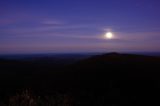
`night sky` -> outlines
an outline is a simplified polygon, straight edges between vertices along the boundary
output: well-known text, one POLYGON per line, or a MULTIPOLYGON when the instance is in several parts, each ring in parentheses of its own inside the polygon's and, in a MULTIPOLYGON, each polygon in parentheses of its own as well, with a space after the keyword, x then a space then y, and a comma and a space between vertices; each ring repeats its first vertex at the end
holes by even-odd
POLYGON ((160 0, 0 0, 0 54, 15 53, 53 53, 94 52, 129 52, 133 51, 144 52, 144 51, 151 52, 160 52, 160 0), (112 39, 106 39, 104 36, 106 32, 112 32, 114 36, 112 39))

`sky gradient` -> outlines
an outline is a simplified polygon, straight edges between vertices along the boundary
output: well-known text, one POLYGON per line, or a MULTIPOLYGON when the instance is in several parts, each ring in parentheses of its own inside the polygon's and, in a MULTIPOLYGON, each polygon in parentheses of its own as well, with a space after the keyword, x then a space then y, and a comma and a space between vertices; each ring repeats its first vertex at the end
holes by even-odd
POLYGON ((61 53, 72 52, 122 52, 135 51, 160 52, 160 0, 0 0, 0 54, 17 53, 56 53, 63 52, 61 53), (115 37, 109 40, 104 38, 104 34, 108 31, 113 32, 115 37))

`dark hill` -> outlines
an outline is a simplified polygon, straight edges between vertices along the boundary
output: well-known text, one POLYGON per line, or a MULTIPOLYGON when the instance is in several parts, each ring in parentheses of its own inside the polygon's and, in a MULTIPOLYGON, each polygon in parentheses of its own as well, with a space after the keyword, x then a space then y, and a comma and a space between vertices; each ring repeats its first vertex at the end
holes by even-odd
POLYGON ((98 55, 78 62, 72 65, 63 78, 65 79, 69 79, 68 83, 67 83, 70 87, 79 89, 80 91, 83 89, 88 91, 85 92, 91 92, 89 93, 94 94, 95 98, 98 97, 100 102, 106 102, 106 104, 110 104, 114 103, 121 104, 138 105, 140 103, 145 103, 143 104, 151 103, 153 104, 159 102, 155 99, 160 95, 159 89, 160 91, 160 58, 151 56, 136 55, 126 54, 110 53, 108 54, 98 55), (65 77, 67 74, 67 78, 65 77))
POLYGON ((159 64, 160 60, 160 57, 150 56, 139 55, 127 54, 110 53, 109 53, 108 54, 98 55, 92 57, 81 61, 76 65, 80 64, 78 65, 85 64, 83 65, 87 64, 86 65, 103 63, 114 64, 118 64, 116 63, 123 64, 141 64, 139 65, 144 64, 159 64))
POLYGON ((159 73, 160 65, 160 57, 148 56, 140 55, 124 54, 112 53, 108 53, 110 54, 97 55, 92 57, 78 62, 72 66, 73 70, 76 74, 77 72, 81 73, 84 73, 84 75, 88 73, 88 74, 97 73, 96 75, 99 73, 103 73, 103 75, 115 76, 117 73, 117 76, 131 77, 146 77, 159 78, 160 71, 159 73), (74 71, 74 70, 78 70, 79 71, 74 71))
POLYGON ((72 95, 74 98, 75 106, 111 106, 115 105, 116 106, 121 104, 133 105, 137 106, 140 103, 147 104, 149 103, 154 104, 159 103, 159 98, 157 98, 160 94, 160 57, 147 56, 139 55, 126 54, 112 53, 108 53, 110 54, 97 55, 80 61, 68 66, 64 65, 59 68, 55 67, 51 62, 46 62, 40 62, 34 60, 34 62, 24 61, 18 61, 0 60, 0 66, 1 70, 0 79, 1 86, 0 87, 0 94, 2 95, 8 94, 9 96, 11 92, 21 88, 25 89, 26 88, 30 88, 38 94, 45 95, 51 95, 55 93, 62 93, 72 95), (45 65, 42 63, 46 63, 45 65))

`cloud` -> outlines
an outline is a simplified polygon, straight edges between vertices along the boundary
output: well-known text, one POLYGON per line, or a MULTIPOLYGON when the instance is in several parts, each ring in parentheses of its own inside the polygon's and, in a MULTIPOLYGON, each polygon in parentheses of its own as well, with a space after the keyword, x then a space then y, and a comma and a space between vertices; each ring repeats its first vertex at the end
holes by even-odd
POLYGON ((94 46, 98 48, 103 48, 101 49, 112 47, 116 49, 117 48, 124 48, 126 47, 127 49, 132 48, 136 49, 137 48, 150 48, 150 49, 154 47, 154 45, 158 45, 158 43, 160 40, 160 32, 158 31, 139 31, 135 32, 135 31, 131 32, 119 31, 113 31, 115 38, 111 40, 106 40, 103 36, 103 34, 107 31, 100 28, 104 26, 98 26, 94 24, 82 23, 76 23, 68 22, 64 20, 57 19, 50 17, 40 17, 32 15, 30 16, 20 15, 16 15, 13 17, 0 18, 0 26, 2 27, 0 33, 0 40, 1 44, 5 45, 11 42, 11 44, 18 44, 31 42, 31 44, 37 45, 41 43, 43 44, 48 43, 48 45, 60 45, 60 43, 64 43, 63 47, 64 46, 66 46, 70 44, 70 42, 75 42, 75 48, 79 46, 77 45, 82 45, 79 47, 85 47, 89 42, 90 44, 88 48, 92 48, 92 46, 94 46), (144 43, 148 41, 148 44, 144 43))
MULTIPOLYGON (((40 19, 35 21, 35 19, 27 20, 23 19, 22 21, 18 20, 19 21, 15 20, 14 21, 17 25, 12 24, 12 25, 9 25, 9 27, 1 29, 1 36, 3 36, 7 38, 9 37, 16 38, 23 38, 40 37, 55 37, 53 36, 62 37, 66 37, 84 39, 99 39, 99 38, 96 34, 90 35, 97 30, 99 30, 96 27, 88 25, 89 24, 74 24, 68 23, 62 20, 51 19, 47 18, 48 19, 44 18, 46 19, 40 19), (25 23, 23 23, 27 21, 29 22, 25 23), (89 31, 89 32, 86 31, 90 30, 89 31), (21 23, 19 24, 16 23, 21 23), (91 32, 92 30, 93 32, 91 32)), ((9 23, 11 24, 13 22, 9 23)), ((8 20, 10 20, 9 18, 8 20)))
POLYGON ((52 26, 60 25, 64 25, 65 23, 65 22, 57 20, 50 19, 46 19, 40 23, 44 24, 42 25, 54 25, 52 26))
POLYGON ((117 38, 122 39, 131 40, 146 41, 154 39, 155 41, 155 38, 160 40, 160 32, 159 31, 155 32, 150 32, 146 31, 148 32, 140 32, 126 33, 116 33, 117 38))

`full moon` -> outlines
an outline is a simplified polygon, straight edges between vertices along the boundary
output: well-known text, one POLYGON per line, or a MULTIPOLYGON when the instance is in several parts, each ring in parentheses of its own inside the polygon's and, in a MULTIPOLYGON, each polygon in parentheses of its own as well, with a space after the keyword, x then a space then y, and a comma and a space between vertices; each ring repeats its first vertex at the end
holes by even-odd
POLYGON ((112 39, 113 37, 113 33, 111 32, 107 32, 105 35, 106 38, 108 39, 112 39))

